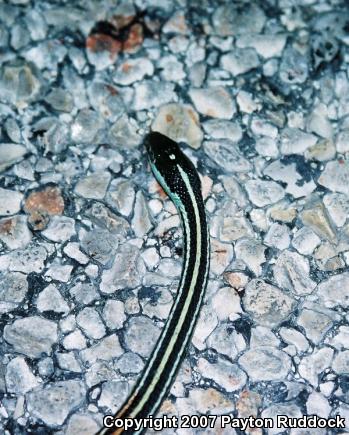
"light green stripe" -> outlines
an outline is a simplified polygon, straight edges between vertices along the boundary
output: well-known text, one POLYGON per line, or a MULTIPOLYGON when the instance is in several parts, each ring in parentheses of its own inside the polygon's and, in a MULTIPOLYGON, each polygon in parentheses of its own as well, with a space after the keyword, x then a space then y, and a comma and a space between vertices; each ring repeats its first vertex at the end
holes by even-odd
MULTIPOLYGON (((149 386, 150 391, 146 393, 148 398, 157 383, 165 365, 167 363, 174 346, 175 346, 179 333, 183 326, 184 321, 188 311, 192 298, 197 280, 201 259, 202 250, 201 235, 201 226, 199 210, 194 193, 191 186, 189 178, 183 169, 178 164, 177 166, 179 171, 188 191, 194 211, 197 235, 196 252, 195 264, 194 267, 193 274, 186 299, 175 329, 168 346, 163 357, 163 361, 149 386)), ((177 368, 178 362, 181 356, 182 355, 178 354, 163 390, 166 391, 170 384, 174 372, 177 368)), ((154 405, 153 409, 157 409, 163 399, 160 393, 158 401, 154 405)), ((193 317, 188 333, 189 335, 196 316, 193 317)), ((189 223, 187 220, 187 224, 189 227, 189 223)))
MULTIPOLYGON (((172 308, 168 319, 164 327, 159 339, 148 363, 146 371, 142 374, 142 378, 138 383, 136 389, 140 390, 144 385, 145 380, 152 367, 152 364, 157 356, 159 350, 166 335, 172 317, 179 302, 179 300, 183 291, 185 280, 190 260, 188 252, 186 256, 186 261, 184 266, 183 277, 180 288, 178 289, 175 302, 172 308)), ((186 210, 182 202, 178 196, 172 192, 170 190, 164 179, 154 165, 151 166, 157 179, 168 195, 175 203, 180 210, 182 215, 187 237, 187 247, 189 247, 191 240, 190 227, 186 210)), ((135 417, 142 408, 148 399, 153 389, 149 389, 161 374, 163 365, 159 366, 159 375, 155 375, 152 383, 150 383, 147 390, 142 397, 136 408, 130 413, 130 417, 135 417)))

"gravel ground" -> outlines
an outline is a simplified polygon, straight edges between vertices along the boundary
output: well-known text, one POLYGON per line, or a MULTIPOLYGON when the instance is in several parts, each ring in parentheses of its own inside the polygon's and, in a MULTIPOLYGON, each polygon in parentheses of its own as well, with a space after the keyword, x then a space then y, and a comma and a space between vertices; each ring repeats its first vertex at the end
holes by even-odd
MULTIPOLYGON (((103 415, 117 410, 135 383, 169 313, 181 274, 182 242, 177 212, 151 175, 141 140, 151 127, 182 143, 201 175, 211 236, 211 270, 205 303, 187 357, 159 414, 175 416, 202 414, 271 418, 281 415, 296 417, 314 414, 325 419, 338 414, 349 422, 349 79, 349 3, 338 0, 280 0, 250 1, 176 0, 82 1, 9 0, 0 3, 0 301, 1 323, 0 376, 0 432, 8 434, 93 434, 101 427, 103 415)), ((218 418, 214 428, 177 428, 177 434, 321 434, 348 433, 343 429, 258 428, 222 429, 218 418)), ((174 428, 160 432, 173 435, 174 428)))

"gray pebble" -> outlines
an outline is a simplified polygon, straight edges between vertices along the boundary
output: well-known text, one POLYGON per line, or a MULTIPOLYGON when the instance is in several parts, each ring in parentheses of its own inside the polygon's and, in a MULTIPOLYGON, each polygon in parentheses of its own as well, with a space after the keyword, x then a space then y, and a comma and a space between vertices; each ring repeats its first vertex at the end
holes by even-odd
POLYGON ((250 378, 253 382, 264 381, 284 380, 291 368, 291 361, 288 355, 282 351, 270 346, 261 346, 261 347, 249 350, 242 355, 239 359, 239 363, 247 373, 250 378), (259 364, 255 364, 257 360, 259 364))
POLYGON ((37 389, 27 394, 27 406, 30 416, 36 420, 42 421, 50 427, 56 427, 62 425, 72 410, 82 405, 86 393, 86 389, 80 381, 72 380, 65 380, 51 383, 45 386, 36 387, 37 389))
POLYGON ((260 279, 254 279, 247 284, 243 298, 243 304, 244 308, 258 324, 274 327, 286 319, 295 307, 295 300, 279 288, 268 283, 260 279))
POLYGON ((57 341, 57 326, 55 322, 36 316, 32 316, 21 319, 17 319, 11 324, 6 325, 4 331, 4 337, 7 342, 11 344, 16 352, 22 353, 30 357, 35 358, 40 357, 43 353, 50 354, 52 347, 57 341))
POLYGON ((154 346, 160 334, 160 329, 147 317, 144 316, 140 317, 135 317, 131 319, 125 333, 124 339, 126 344, 131 351, 135 353, 139 354, 144 357, 148 357, 151 353, 154 346))

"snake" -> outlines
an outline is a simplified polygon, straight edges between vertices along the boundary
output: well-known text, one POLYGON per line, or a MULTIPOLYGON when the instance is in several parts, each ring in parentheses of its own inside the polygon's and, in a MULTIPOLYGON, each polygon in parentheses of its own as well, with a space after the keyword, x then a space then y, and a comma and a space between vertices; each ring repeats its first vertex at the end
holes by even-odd
MULTIPOLYGON (((199 176, 193 163, 181 150, 178 143, 166 136, 153 130, 145 136, 144 143, 152 172, 160 185, 174 204, 180 217, 183 239, 183 262, 181 275, 176 295, 167 319, 159 338, 133 390, 117 413, 113 416, 114 420, 119 419, 125 420, 130 419, 140 421, 156 414, 168 394, 185 355, 198 319, 207 284, 209 269, 209 235, 199 176)), ((145 432, 145 428, 134 428, 115 427, 102 429, 98 434, 140 434, 145 432)))

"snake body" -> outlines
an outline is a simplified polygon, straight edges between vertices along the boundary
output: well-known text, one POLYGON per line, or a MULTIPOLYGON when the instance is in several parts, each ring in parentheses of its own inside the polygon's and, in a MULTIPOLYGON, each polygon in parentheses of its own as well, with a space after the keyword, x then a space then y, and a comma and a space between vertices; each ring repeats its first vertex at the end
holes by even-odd
MULTIPOLYGON (((209 266, 209 239, 204 204, 201 192, 201 183, 197 172, 193 164, 181 150, 176 142, 157 132, 150 132, 145 139, 145 143, 152 171, 155 177, 176 207, 180 216, 183 235, 184 258, 181 277, 177 293, 166 323, 151 355, 134 389, 124 404, 114 417, 116 419, 142 419, 155 415, 164 399, 168 394, 184 356, 198 318, 207 282, 209 266)), ((102 429, 101 434, 141 434, 145 429, 138 430, 119 428, 102 429)))

